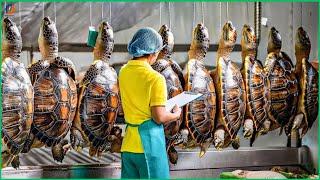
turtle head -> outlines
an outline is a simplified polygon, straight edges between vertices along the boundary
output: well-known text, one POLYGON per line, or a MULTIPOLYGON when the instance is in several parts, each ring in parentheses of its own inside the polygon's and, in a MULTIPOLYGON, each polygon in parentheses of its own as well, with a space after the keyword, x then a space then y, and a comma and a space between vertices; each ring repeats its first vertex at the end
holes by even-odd
POLYGON ((256 36, 254 31, 252 27, 246 24, 245 24, 242 29, 242 33, 241 44, 242 50, 252 50, 256 49, 256 36))
POLYGON ((281 36, 278 30, 274 27, 273 26, 270 30, 268 40, 267 52, 269 53, 272 52, 280 52, 282 44, 281 36))
POLYGON ((199 51, 200 52, 196 54, 200 54, 198 55, 203 56, 199 58, 204 58, 207 52, 208 52, 209 46, 209 35, 208 30, 202 23, 200 24, 196 24, 198 25, 194 28, 192 37, 192 41, 191 45, 190 50, 197 51, 199 51))
POLYGON ((162 25, 159 31, 160 36, 161 35, 163 42, 164 47, 160 52, 159 57, 163 57, 169 59, 171 56, 173 51, 174 43, 174 38, 173 34, 170 29, 167 25, 162 25))
POLYGON ((41 23, 40 32, 39 34, 38 41, 40 52, 43 58, 50 57, 57 55, 58 51, 58 34, 55 23, 48 17, 44 17, 41 23))
POLYGON ((95 59, 107 60, 111 58, 111 54, 113 50, 114 46, 114 37, 113 30, 111 26, 108 22, 103 21, 99 26, 99 30, 94 49, 94 53, 95 59))
POLYGON ((296 34, 295 41, 295 51, 298 52, 303 52, 307 54, 304 54, 308 57, 310 53, 311 45, 311 43, 308 35, 306 31, 301 27, 299 27, 296 34))
POLYGON ((234 46, 236 42, 237 36, 236 28, 233 25, 231 21, 227 21, 224 25, 223 27, 221 40, 220 44, 221 43, 226 47, 232 47, 234 46))
POLYGON ((16 24, 7 17, 3 19, 2 30, 3 35, 2 40, 2 49, 4 57, 11 57, 15 59, 20 57, 20 55, 22 48, 22 40, 20 32, 16 24))

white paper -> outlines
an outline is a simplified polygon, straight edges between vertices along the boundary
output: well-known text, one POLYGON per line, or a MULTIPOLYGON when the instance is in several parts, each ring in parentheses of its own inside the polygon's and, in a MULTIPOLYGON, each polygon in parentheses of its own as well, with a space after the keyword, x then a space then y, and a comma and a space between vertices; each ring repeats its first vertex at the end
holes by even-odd
POLYGON ((195 93, 185 91, 180 94, 168 100, 167 101, 166 106, 165 106, 167 111, 171 111, 175 105, 179 105, 177 106, 182 107, 192 101, 202 96, 204 94, 199 93, 195 93))

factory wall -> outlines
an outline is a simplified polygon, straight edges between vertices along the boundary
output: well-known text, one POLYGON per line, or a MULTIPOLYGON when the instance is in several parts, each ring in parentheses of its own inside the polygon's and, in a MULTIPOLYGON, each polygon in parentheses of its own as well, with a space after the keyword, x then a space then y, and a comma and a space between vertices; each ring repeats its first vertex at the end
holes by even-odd
MULTIPOLYGON (((318 36, 318 3, 262 3, 262 17, 268 18, 267 26, 261 26, 261 38, 258 53, 258 57, 263 63, 267 54, 266 50, 268 33, 269 29, 274 26, 278 29, 281 34, 283 51, 287 52, 295 65, 294 46, 294 37, 297 28, 302 25, 308 33, 311 40, 312 46, 310 60, 318 60, 318 46, 317 42, 318 36)), ((193 3, 172 3, 172 13, 171 27, 175 37, 175 43, 180 44, 189 44, 191 40, 191 35, 193 24, 193 3)), ((227 20, 231 20, 238 31, 238 36, 237 43, 240 44, 242 26, 246 23, 252 26, 254 25, 254 14, 253 3, 228 3, 228 19, 226 13, 226 3, 221 3, 221 27, 227 20)), ((206 2, 204 5, 204 23, 207 27, 209 31, 211 43, 217 43, 220 32, 220 4, 217 2, 206 2)), ((119 32, 115 32, 115 43, 120 44, 127 44, 135 31, 142 27, 148 26, 156 29, 160 28, 159 7, 155 7, 154 11, 151 16, 144 19, 133 27, 119 32)), ((279 129, 264 136, 258 138, 254 145, 257 147, 286 146, 287 138, 283 135, 279 136, 279 129)), ((308 133, 303 140, 303 144, 307 145, 311 148, 313 161, 316 167, 318 167, 318 123, 317 121, 308 133)), ((92 53, 82 53, 64 52, 59 55, 70 58, 76 65, 77 71, 84 70, 89 66, 92 61, 92 53)), ((113 53, 110 63, 124 63, 131 57, 126 53, 113 53)), ((210 52, 204 61, 206 65, 214 66, 216 62, 216 52, 210 52)), ((187 61, 187 52, 182 53, 175 53, 173 59, 180 63, 187 61)), ((167 4, 162 3, 162 23, 168 23, 168 15, 167 4)), ((194 24, 201 22, 202 16, 200 3, 196 3, 196 20, 194 24)), ((29 52, 23 52, 21 60, 25 63, 31 62, 29 52)), ((240 52, 234 52, 231 56, 232 60, 241 63, 241 58, 240 52)), ((249 142, 241 138, 241 147, 249 146, 249 142)), ((40 59, 40 53, 34 53, 34 59, 40 59)), ((240 131, 238 136, 242 137, 242 131, 240 131)))

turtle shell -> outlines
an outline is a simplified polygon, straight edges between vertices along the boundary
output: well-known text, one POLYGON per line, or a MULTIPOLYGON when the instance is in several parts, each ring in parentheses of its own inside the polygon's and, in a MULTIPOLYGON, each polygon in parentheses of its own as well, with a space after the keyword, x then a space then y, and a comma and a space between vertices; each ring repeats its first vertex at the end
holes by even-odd
POLYGON ((303 113, 305 118, 304 117, 305 126, 303 127, 301 136, 303 137, 306 133, 312 126, 318 115, 318 73, 314 67, 307 61, 303 59, 302 64, 302 70, 300 75, 298 75, 299 79, 299 88, 300 92, 298 108, 298 113, 301 112, 303 113))
MULTIPOLYGON (((171 98, 183 92, 183 89, 180 81, 178 76, 174 71, 172 67, 170 62, 164 59, 158 59, 152 66, 152 68, 164 76, 166 80, 167 90, 168 94, 168 98, 171 98)), ((172 139, 179 131, 182 120, 182 115, 179 120, 170 122, 171 123, 166 123, 164 126, 165 131, 165 135, 167 139, 172 139)))
POLYGON ((2 135, 3 141, 7 147, 10 154, 16 155, 22 151, 23 145, 29 134, 31 126, 33 119, 33 98, 34 98, 32 85, 26 69, 23 64, 10 58, 5 58, 2 63, 2 135))
MULTIPOLYGON (((287 123, 291 121, 294 116, 296 112, 298 100, 298 82, 296 78, 291 60, 284 52, 276 53, 272 53, 274 52, 268 54, 266 61, 265 70, 267 80, 267 88, 270 92, 269 91, 268 101, 270 104, 270 109, 268 112, 268 118, 276 125, 271 125, 270 130, 272 130, 280 126, 283 128, 287 123)), ((291 132, 287 131, 286 133, 287 135, 291 132)))
POLYGON ((95 149, 104 149, 108 143, 108 139, 107 139, 110 134, 116 119, 119 107, 119 90, 116 71, 105 62, 100 60, 96 60, 94 64, 92 64, 86 73, 81 83, 80 82, 81 93, 79 97, 80 106, 79 111, 80 115, 81 127, 91 144, 95 149))
POLYGON ((243 78, 245 87, 246 101, 246 109, 245 118, 253 119, 254 131, 259 132, 263 126, 263 123, 269 118, 267 113, 268 109, 268 104, 267 99, 268 93, 266 89, 266 80, 262 63, 253 56, 246 56, 245 58, 244 65, 242 71, 243 78))
POLYGON ((35 81, 34 86, 34 120, 32 126, 32 132, 36 137, 39 140, 46 145, 50 147, 58 143, 65 137, 69 130, 72 124, 75 114, 77 103, 77 91, 75 81, 66 70, 68 70, 67 66, 68 67, 73 68, 73 64, 68 64, 72 62, 66 58, 58 57, 53 61, 49 67, 40 72, 38 77, 35 81), (65 66, 58 66, 63 64, 58 61, 63 61, 65 66))
POLYGON ((186 73, 185 77, 186 81, 186 90, 189 91, 204 94, 199 98, 191 102, 186 106, 185 111, 185 123, 190 133, 192 138, 197 142, 195 143, 201 144, 205 142, 209 139, 213 139, 214 122, 216 111, 216 96, 214 84, 212 79, 209 73, 205 67, 202 61, 195 59, 190 59, 187 64, 186 68, 186 73))
POLYGON ((218 59, 217 68, 213 74, 216 86, 217 94, 217 102, 218 100, 217 109, 218 107, 216 123, 216 129, 223 128, 225 131, 225 138, 223 147, 227 147, 230 143, 236 139, 236 136, 240 128, 243 123, 245 112, 246 107, 245 102, 245 91, 244 82, 240 71, 236 64, 229 59, 221 57, 218 59))

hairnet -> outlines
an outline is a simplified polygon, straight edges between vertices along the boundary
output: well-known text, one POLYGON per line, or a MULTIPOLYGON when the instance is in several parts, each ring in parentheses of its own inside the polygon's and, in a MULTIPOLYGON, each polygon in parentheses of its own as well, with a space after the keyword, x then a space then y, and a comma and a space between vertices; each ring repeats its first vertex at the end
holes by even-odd
POLYGON ((128 47, 129 54, 133 55, 133 57, 140 57, 144 55, 151 54, 160 51, 163 47, 163 45, 162 38, 158 32, 151 28, 147 27, 148 28, 143 28, 137 31, 134 35, 131 41, 129 42, 128 47))

